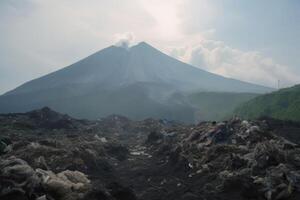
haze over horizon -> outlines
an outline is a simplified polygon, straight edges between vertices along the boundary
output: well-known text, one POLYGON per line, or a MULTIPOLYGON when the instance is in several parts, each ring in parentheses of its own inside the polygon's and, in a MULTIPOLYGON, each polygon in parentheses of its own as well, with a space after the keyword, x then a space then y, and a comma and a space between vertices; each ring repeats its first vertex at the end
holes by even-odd
POLYGON ((202 0, 198 1, 193 0, 185 1, 180 0, 154 1, 139 0, 121 1, 89 1, 47 0, 43 1, 31 0, 18 1, 14 0, 2 0, 0 4, 0 28, 1 34, 0 45, 0 94, 9 91, 23 83, 67 66, 93 53, 113 44, 125 44, 130 46, 141 41, 145 41, 167 54, 192 65, 223 76, 272 87, 277 87, 277 80, 281 81, 281 87, 291 86, 300 82, 300 62, 299 58, 300 46, 300 29, 298 24, 300 19, 300 2, 294 0, 288 1, 275 0, 271 3, 266 1, 237 2, 232 0, 222 3, 215 1, 202 0))

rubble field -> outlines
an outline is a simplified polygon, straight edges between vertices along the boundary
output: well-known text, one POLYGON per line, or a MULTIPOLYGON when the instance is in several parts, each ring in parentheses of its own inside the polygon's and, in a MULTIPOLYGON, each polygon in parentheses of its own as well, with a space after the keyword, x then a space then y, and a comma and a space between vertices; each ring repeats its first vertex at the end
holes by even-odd
POLYGON ((300 123, 283 121, 266 118, 253 121, 234 119, 223 122, 204 122, 194 125, 190 125, 164 120, 147 119, 142 121, 132 121, 124 117, 116 115, 93 121, 73 119, 67 115, 63 115, 48 108, 43 108, 32 112, 0 115, 0 200, 7 200, 224 200, 233 200, 237 199, 246 200, 300 200, 300 123))

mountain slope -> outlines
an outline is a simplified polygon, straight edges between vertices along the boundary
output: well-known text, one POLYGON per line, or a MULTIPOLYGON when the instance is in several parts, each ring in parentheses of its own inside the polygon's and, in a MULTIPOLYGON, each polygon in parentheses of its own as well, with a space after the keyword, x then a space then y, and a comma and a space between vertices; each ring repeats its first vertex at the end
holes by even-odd
POLYGON ((184 94, 201 91, 232 92, 244 92, 265 93, 272 89, 261 86, 219 76, 181 62, 164 54, 146 43, 143 42, 128 49, 120 47, 112 46, 104 49, 82 60, 62 69, 37 79, 28 82, 0 97, 0 112, 4 113, 11 112, 22 112, 46 106, 51 107, 56 110, 80 117, 87 118, 96 118, 111 114, 121 114, 136 119, 152 117, 178 119, 182 120, 181 111, 191 112, 193 106, 188 104, 184 97, 177 100, 172 99, 172 95, 178 93, 184 94))
POLYGON ((196 107, 194 117, 196 121, 210 121, 215 120, 219 121, 224 120, 231 116, 232 112, 240 105, 258 96, 260 94, 248 93, 239 93, 219 92, 202 92, 198 93, 194 93, 188 96, 189 100, 192 105, 196 107))
POLYGON ((272 89, 261 86, 240 81, 219 76, 181 62, 173 58, 166 55, 147 44, 143 42, 128 49, 120 47, 112 46, 104 49, 80 61, 60 70, 29 82, 7 93, 8 94, 16 94, 45 89, 70 85, 87 85, 88 88, 95 85, 102 87, 116 87, 122 85, 127 85, 136 82, 159 82, 172 85, 181 89, 213 91, 244 92, 265 93, 272 89))
POLYGON ((254 99, 249 101, 250 102, 245 103, 236 109, 235 114, 236 114, 242 117, 249 118, 256 118, 264 116, 267 116, 279 119, 290 120, 300 121, 300 85, 296 85, 296 86, 289 88, 282 89, 278 91, 272 93, 259 96, 254 99))

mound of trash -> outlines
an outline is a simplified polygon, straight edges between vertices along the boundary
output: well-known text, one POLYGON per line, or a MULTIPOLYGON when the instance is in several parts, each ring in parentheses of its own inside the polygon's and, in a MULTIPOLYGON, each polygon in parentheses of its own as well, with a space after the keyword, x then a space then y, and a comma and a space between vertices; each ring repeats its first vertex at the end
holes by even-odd
MULTIPOLYGON (((268 125, 267 121, 258 121, 254 122, 242 121, 238 119, 234 119, 228 122, 212 123, 202 123, 196 126, 184 127, 159 133, 150 133, 146 143, 156 156, 161 158, 165 171, 173 170, 172 174, 180 174, 178 180, 178 185, 189 183, 187 188, 196 199, 229 199, 296 199, 300 198, 300 150, 299 145, 275 134, 268 125)), ((165 182, 169 182, 166 178, 165 182)))
POLYGON ((147 119, 142 121, 133 121, 121 116, 111 116, 97 121, 77 120, 65 115, 57 113, 47 108, 30 112, 17 114, 0 115, 0 199, 9 200, 133 200, 163 200, 167 199, 182 200, 211 200, 230 199, 293 200, 300 199, 300 148, 299 144, 300 125, 296 123, 267 119, 248 121, 238 119, 222 122, 203 122, 196 125, 188 125, 162 120, 147 119))

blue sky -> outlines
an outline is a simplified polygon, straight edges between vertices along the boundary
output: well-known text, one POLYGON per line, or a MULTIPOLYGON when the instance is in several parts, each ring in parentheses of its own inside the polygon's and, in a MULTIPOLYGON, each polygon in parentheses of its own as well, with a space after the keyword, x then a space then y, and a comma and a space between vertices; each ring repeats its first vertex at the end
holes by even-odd
POLYGON ((300 5, 300 1, 296 0, 289 0, 285 1, 281 0, 265 1, 260 0, 240 1, 229 0, 222 4, 222 8, 225 12, 224 16, 224 20, 220 19, 216 25, 219 31, 215 33, 217 38, 235 47, 247 50, 259 50, 281 62, 294 66, 300 66, 299 54, 300 42, 300 11, 299 13, 300 5))
POLYGON ((275 87, 279 78, 281 82, 281 87, 291 86, 300 82, 300 0, 258 0, 244 1, 228 0, 224 1, 218 0, 114 0, 107 1, 101 0, 42 0, 0 0, 0 94, 10 90, 27 81, 69 65, 92 53, 115 43, 126 40, 130 44, 134 44, 140 41, 146 41, 169 55, 200 68, 225 76, 260 84, 275 87))

